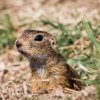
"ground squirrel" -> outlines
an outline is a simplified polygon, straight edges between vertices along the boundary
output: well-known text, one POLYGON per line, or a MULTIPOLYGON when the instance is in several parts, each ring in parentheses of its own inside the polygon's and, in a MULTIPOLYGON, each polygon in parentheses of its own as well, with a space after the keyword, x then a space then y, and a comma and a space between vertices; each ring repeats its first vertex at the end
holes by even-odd
POLYGON ((50 34, 46 32, 42 31, 27 29, 29 30, 25 30, 21 36, 16 40, 16 46, 18 51, 23 55, 28 58, 30 62, 30 66, 32 70, 31 88, 33 93, 43 91, 49 92, 55 90, 60 87, 64 90, 64 89, 81 90, 82 88, 82 84, 78 75, 69 65, 67 65, 64 59, 60 53, 58 51, 56 47, 56 43, 54 37, 50 34))

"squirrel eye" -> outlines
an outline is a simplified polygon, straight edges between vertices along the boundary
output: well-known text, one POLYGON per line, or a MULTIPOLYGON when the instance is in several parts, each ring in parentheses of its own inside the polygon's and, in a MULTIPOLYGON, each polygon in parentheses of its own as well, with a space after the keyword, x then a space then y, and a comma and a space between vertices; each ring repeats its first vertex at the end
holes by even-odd
POLYGON ((43 36, 41 35, 37 35, 34 40, 37 41, 42 41, 43 40, 43 36))

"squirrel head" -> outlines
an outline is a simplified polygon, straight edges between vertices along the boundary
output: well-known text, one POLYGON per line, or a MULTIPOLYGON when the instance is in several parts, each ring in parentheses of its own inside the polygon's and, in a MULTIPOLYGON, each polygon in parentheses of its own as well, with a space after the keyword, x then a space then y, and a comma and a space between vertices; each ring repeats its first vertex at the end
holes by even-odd
POLYGON ((53 52, 56 51, 56 43, 54 37, 50 34, 46 32, 42 31, 34 30, 27 29, 29 30, 25 30, 19 38, 17 39, 15 45, 16 43, 16 47, 19 52, 23 55, 31 59, 32 58, 41 58, 41 59, 46 56, 47 56, 53 52))

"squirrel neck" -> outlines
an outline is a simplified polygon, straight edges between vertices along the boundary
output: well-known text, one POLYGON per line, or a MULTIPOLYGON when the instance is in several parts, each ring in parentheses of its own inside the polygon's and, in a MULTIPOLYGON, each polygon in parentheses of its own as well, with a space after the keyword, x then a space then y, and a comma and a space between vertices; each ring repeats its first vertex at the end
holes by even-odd
POLYGON ((58 62, 62 62, 60 61, 65 59, 60 55, 60 53, 53 51, 47 55, 40 55, 36 57, 34 57, 29 60, 30 62, 30 66, 32 70, 32 71, 36 71, 36 70, 40 69, 40 70, 45 68, 49 66, 47 65, 52 62, 54 63, 52 64, 56 64, 56 65, 60 63, 58 62))
POLYGON ((38 57, 34 57, 29 60, 30 62, 30 66, 32 70, 33 71, 44 68, 46 65, 47 56, 45 55, 46 56, 41 56, 39 55, 38 57))

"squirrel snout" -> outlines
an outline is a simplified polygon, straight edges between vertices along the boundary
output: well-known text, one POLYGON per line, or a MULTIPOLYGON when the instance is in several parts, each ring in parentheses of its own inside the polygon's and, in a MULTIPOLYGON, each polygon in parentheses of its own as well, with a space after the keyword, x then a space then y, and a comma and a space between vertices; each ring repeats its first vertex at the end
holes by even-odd
POLYGON ((16 47, 18 48, 22 47, 22 43, 18 41, 16 41, 16 47))

